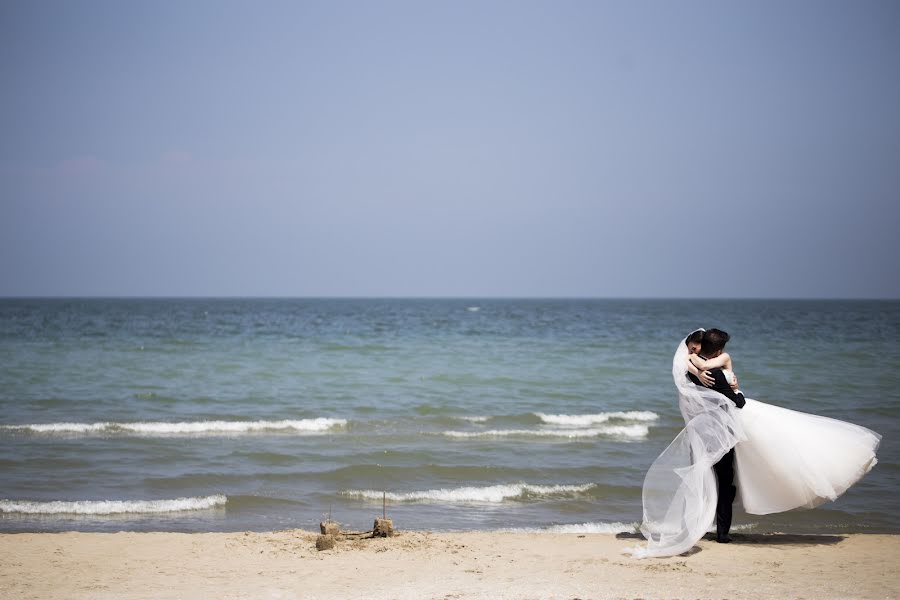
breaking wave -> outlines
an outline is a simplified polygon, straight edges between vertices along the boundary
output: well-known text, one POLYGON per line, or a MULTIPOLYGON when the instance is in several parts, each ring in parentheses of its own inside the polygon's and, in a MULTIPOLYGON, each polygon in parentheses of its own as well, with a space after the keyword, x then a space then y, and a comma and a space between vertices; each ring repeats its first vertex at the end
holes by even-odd
MULTIPOLYGON (((407 503, 424 502, 453 503, 499 503, 512 500, 525 500, 542 497, 570 497, 584 493, 596 488, 597 484, 567 485, 536 485, 520 483, 516 484, 504 484, 480 487, 445 488, 410 492, 386 492, 386 499, 392 502, 403 502, 407 503)), ((340 492, 342 496, 381 501, 384 493, 378 490, 347 490, 340 492)))
POLYGON ((13 425, 3 425, 2 430, 44 434, 108 434, 123 433, 147 435, 173 434, 177 435, 204 434, 234 434, 263 431, 322 432, 343 427, 348 423, 345 419, 327 418, 316 418, 312 419, 286 420, 173 422, 130 422, 60 423, 13 425))
POLYGON ((471 416, 467 415, 458 417, 459 419, 471 422, 482 423, 487 421, 492 417, 486 416, 471 416))
POLYGON ((226 505, 226 495, 213 495, 204 497, 186 497, 163 500, 136 500, 126 501, 104 500, 66 501, 42 501, 0 500, 0 513, 12 513, 42 515, 69 514, 92 515, 110 515, 134 513, 166 513, 209 509, 226 505))
POLYGON ((611 420, 636 421, 644 422, 657 420, 659 417, 656 413, 648 411, 628 411, 624 412, 604 412, 593 414, 576 414, 572 415, 564 414, 549 414, 537 412, 533 414, 540 418, 544 423, 570 427, 587 427, 596 424, 605 423, 611 420))
POLYGON ((638 531, 639 523, 634 523, 612 522, 608 523, 598 522, 587 522, 579 524, 562 524, 539 528, 506 528, 494 530, 503 533, 574 533, 581 534, 594 533, 605 534, 632 533, 638 531))
POLYGON ((633 425, 612 425, 593 428, 577 429, 520 429, 473 431, 443 431, 443 435, 456 438, 524 437, 579 438, 585 438, 605 436, 634 439, 647 437, 650 429, 645 425, 635 424, 633 425))

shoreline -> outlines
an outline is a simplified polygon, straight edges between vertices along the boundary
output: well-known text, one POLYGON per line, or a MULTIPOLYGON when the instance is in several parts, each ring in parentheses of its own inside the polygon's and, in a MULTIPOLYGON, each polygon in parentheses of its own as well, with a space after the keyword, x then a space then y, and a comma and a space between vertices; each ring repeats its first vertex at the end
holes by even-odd
POLYGON ((633 559, 621 553, 625 548, 642 543, 640 536, 629 534, 400 531, 395 538, 341 539, 333 550, 316 551, 314 532, 299 529, 268 532, 207 533, 123 532, 0 533, 0 587, 8 597, 25 598, 255 598, 480 599, 733 598, 900 598, 900 576, 894 566, 900 562, 900 534, 733 534, 734 542, 725 546, 705 538, 687 555, 657 559, 633 559))

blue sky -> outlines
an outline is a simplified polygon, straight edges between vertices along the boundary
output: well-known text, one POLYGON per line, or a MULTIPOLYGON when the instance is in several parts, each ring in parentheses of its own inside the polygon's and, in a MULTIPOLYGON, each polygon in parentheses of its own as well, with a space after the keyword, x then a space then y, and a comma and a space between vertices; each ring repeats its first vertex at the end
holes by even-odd
POLYGON ((86 2, 2 2, 0 13, 0 295, 494 296, 899 298, 900 292, 900 5, 895 2, 156 2, 86 2))

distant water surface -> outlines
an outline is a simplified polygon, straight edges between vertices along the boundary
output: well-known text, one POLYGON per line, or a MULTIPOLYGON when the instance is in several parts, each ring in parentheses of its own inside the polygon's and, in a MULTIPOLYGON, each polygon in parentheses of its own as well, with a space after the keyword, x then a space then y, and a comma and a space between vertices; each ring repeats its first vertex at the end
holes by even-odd
POLYGON ((680 338, 697 327, 720 327, 733 335, 728 348, 748 397, 863 425, 884 435, 876 469, 838 501, 813 510, 761 517, 737 511, 736 522, 746 530, 806 532, 899 532, 900 459, 896 442, 900 427, 900 301, 791 301, 374 299, 0 299, 0 531, 119 530, 228 531, 312 527, 327 513, 352 528, 368 528, 386 500, 388 513, 400 528, 459 529, 537 528, 564 531, 629 530, 641 517, 641 485, 646 468, 682 427, 670 364, 680 338))

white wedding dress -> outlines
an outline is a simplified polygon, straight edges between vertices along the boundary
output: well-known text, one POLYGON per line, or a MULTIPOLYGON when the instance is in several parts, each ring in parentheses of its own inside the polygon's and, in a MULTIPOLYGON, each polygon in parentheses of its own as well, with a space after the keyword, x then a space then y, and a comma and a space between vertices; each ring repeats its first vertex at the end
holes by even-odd
POLYGON ((860 479, 878 462, 875 454, 881 439, 880 435, 866 428, 846 422, 787 409, 748 399, 740 415, 746 439, 735 447, 736 482, 744 510, 752 514, 770 514, 798 508, 813 508, 827 501, 833 501, 860 479))
POLYGON ((647 539, 647 546, 625 549, 635 557, 672 556, 689 550, 714 524, 717 490, 713 467, 731 448, 735 448, 736 483, 745 512, 756 514, 768 514, 802 507, 811 508, 838 497, 877 464, 875 454, 882 436, 866 428, 845 422, 791 410, 748 399, 743 409, 739 409, 721 393, 691 383, 686 374, 687 348, 682 340, 673 360, 673 378, 679 393, 679 404, 686 426, 652 464, 645 478, 642 497, 644 513, 641 531, 647 539))

